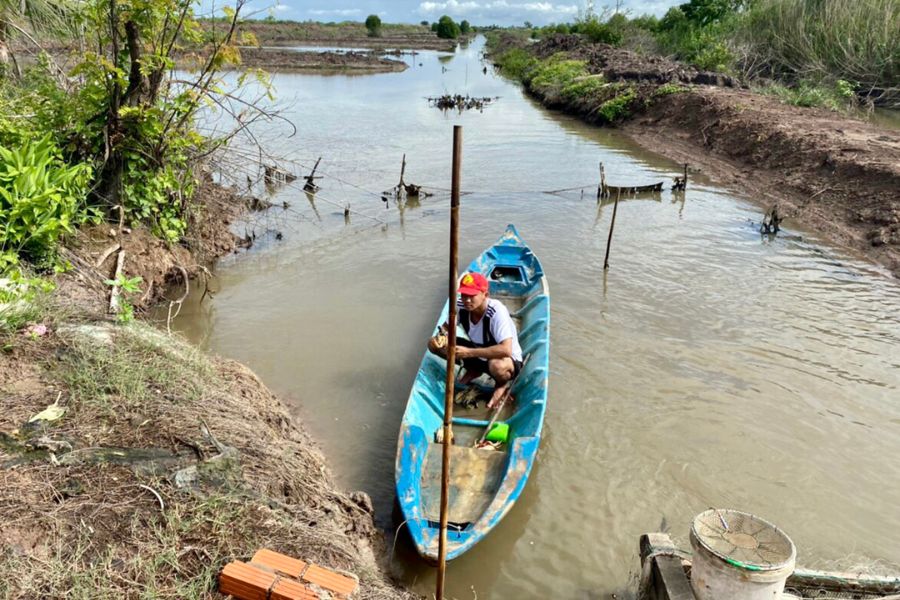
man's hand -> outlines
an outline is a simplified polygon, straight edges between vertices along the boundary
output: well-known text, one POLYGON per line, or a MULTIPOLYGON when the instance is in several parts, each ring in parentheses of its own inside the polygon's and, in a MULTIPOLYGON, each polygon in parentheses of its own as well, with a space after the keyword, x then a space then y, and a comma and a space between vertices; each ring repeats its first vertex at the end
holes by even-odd
POLYGON ((473 349, 463 346, 456 346, 456 351, 455 355, 457 359, 467 359, 473 357, 473 349))
POLYGON ((447 337, 444 335, 438 335, 429 339, 428 344, 428 350, 437 355, 446 358, 447 352, 447 337))

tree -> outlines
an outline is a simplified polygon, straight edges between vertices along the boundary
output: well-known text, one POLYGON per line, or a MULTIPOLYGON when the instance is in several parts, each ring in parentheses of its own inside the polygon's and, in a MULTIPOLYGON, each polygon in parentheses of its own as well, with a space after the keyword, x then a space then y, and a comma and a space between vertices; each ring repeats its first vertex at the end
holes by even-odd
POLYGON ((528 29, 532 29, 533 28, 533 24, 529 21, 524 21, 524 28, 528 29))
POLYGON ((467 35, 471 33, 472 29, 470 24, 467 20, 463 20, 459 25, 460 29, 460 33, 463 35, 467 35))
POLYGON ((431 29, 433 32, 437 32, 438 28, 438 22, 433 22, 431 25, 431 29))
POLYGON ((438 21, 436 32, 439 38, 448 39, 455 39, 459 37, 460 33, 460 28, 458 24, 453 21, 451 17, 444 15, 438 21))
POLYGON ((430 25, 428 21, 426 20, 422 20, 420 23, 420 25, 428 27, 430 25))
POLYGON ((379 16, 374 14, 370 14, 365 21, 365 25, 368 31, 368 37, 380 37, 382 24, 381 20, 379 16))

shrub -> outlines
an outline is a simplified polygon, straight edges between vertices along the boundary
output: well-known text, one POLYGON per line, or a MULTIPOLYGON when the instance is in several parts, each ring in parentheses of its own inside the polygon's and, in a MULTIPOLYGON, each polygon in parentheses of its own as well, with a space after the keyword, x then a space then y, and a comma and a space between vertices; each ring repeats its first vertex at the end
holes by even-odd
POLYGON ((460 26, 453 21, 451 17, 444 15, 438 20, 436 31, 438 37, 445 39, 455 39, 459 37, 460 33, 460 26))
POLYGON ((503 74, 507 76, 521 81, 525 80, 526 76, 530 69, 536 65, 538 61, 525 50, 520 48, 513 48, 500 55, 497 60, 503 74))
POLYGON ((369 37, 380 37, 382 24, 381 20, 379 16, 374 14, 370 14, 366 19, 365 24, 369 37))
POLYGON ((576 79, 562 88, 561 94, 569 100, 574 100, 585 97, 594 95, 610 85, 604 81, 602 75, 593 75, 595 76, 581 77, 576 79))
POLYGON ((470 23, 466 20, 462 20, 459 25, 461 34, 466 35, 471 34, 472 30, 470 23))
POLYGON ((0 146, 0 272, 4 272, 24 258, 47 267, 55 257, 57 243, 62 236, 71 232, 89 216, 84 205, 93 170, 89 164, 68 165, 62 160, 60 152, 48 134, 39 140, 26 140, 16 147, 0 146))
POLYGON ((621 33, 608 24, 603 22, 598 17, 592 17, 587 20, 577 25, 578 33, 580 33, 595 43, 604 43, 612 45, 618 45, 621 41, 621 33))
POLYGON ((612 123, 622 120, 630 115, 631 107, 632 102, 637 98, 637 92, 632 88, 628 87, 623 92, 612 99, 605 102, 600 105, 597 110, 606 122, 612 123))

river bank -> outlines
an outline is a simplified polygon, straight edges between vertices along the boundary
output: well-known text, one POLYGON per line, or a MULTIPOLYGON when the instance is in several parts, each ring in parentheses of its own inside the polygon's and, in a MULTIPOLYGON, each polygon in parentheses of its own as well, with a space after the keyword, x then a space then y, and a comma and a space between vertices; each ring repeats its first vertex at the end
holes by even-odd
POLYGON ((274 71, 331 71, 368 73, 397 72, 404 71, 408 67, 404 62, 387 58, 374 51, 348 51, 344 52, 324 51, 320 52, 291 50, 278 48, 241 48, 241 68, 256 68, 274 71))
POLYGON ((238 363, 206 355, 178 338, 141 322, 116 323, 106 313, 109 280, 116 261, 106 251, 118 247, 125 250, 124 277, 142 277, 142 291, 131 299, 138 308, 165 297, 169 283, 203 271, 207 261, 235 250, 242 242, 229 231, 229 224, 245 210, 242 198, 206 180, 184 245, 167 245, 143 230, 111 225, 82 230, 63 252, 73 268, 56 277, 56 290, 31 306, 31 326, 5 336, 0 374, 0 571, 17 575, 0 580, 0 598, 80 597, 107 598, 150 594, 159 597, 216 598, 218 572, 229 560, 248 560, 259 547, 266 547, 359 576, 361 598, 411 598, 388 581, 379 563, 384 554, 382 535, 374 526, 372 503, 364 493, 346 493, 337 487, 322 454, 302 426, 251 371, 238 363))
MULTIPOLYGON (((362 47, 380 49, 404 49, 452 51, 460 40, 439 38, 428 26, 387 24, 382 25, 378 36, 371 36, 362 22, 347 22, 332 24, 308 22, 247 20, 238 25, 238 35, 245 36, 250 33, 260 46, 299 46, 362 47)), ((203 26, 208 29, 213 25, 206 21, 203 26)))
MULTIPOLYGON (((730 77, 704 72, 658 57, 648 57, 601 44, 590 44, 573 35, 555 35, 536 44, 527 44, 508 36, 500 40, 492 52, 493 61, 548 107, 575 114, 592 123, 616 125, 646 148, 674 160, 702 166, 706 175, 758 203, 766 211, 777 203, 781 215, 887 268, 900 277, 900 133, 833 111, 787 105, 770 96, 754 93, 730 77)), ((625 185, 629 182, 609 181, 610 185, 625 185)))

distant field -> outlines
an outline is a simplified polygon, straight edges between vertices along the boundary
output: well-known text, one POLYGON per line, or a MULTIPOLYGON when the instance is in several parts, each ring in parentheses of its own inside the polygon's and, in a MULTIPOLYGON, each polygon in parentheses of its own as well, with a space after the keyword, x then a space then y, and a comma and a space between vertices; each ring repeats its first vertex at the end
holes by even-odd
MULTIPOLYGON (((299 44, 332 45, 353 41, 376 47, 434 49, 453 49, 457 41, 441 39, 428 27, 420 25, 398 24, 383 24, 380 37, 369 37, 363 22, 326 23, 283 21, 250 21, 242 22, 239 26, 240 33, 252 33, 261 46, 286 46, 299 44)), ((204 21, 203 28, 226 27, 225 23, 221 21, 204 21)))

